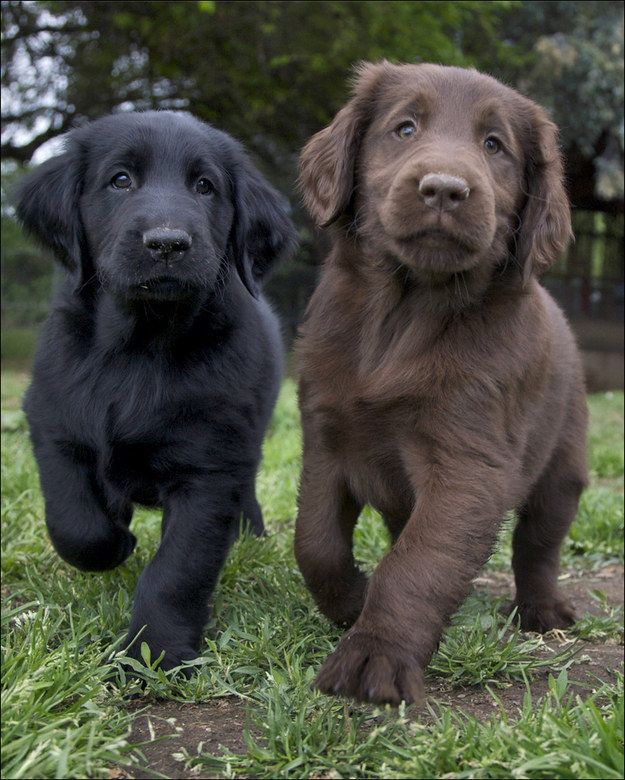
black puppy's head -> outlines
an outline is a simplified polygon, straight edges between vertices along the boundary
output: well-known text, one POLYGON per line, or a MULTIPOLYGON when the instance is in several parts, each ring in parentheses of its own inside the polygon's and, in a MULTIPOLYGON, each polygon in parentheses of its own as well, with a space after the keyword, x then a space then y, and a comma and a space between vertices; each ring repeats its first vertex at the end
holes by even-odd
POLYGON ((75 275, 77 287, 95 276, 110 293, 125 300, 175 300, 210 291, 232 264, 252 295, 258 296, 262 278, 274 261, 294 247, 295 235, 282 198, 251 164, 240 145, 227 135, 183 112, 151 112, 110 115, 70 132, 65 153, 44 163, 24 180, 19 192, 17 214, 26 229, 52 250, 64 266, 75 275))

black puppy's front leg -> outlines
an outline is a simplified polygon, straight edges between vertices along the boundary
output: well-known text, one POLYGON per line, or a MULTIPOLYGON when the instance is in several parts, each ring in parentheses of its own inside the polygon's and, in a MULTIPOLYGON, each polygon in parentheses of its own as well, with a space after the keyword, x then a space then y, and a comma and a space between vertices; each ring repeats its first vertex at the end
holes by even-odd
POLYGON ((169 669, 197 656, 204 626, 207 621, 209 609, 208 603, 233 538, 232 527, 238 520, 240 510, 232 499, 233 490, 217 484, 178 490, 166 499, 164 514, 164 530, 158 551, 138 581, 128 637, 129 644, 141 630, 139 637, 129 650, 130 655, 139 659, 141 642, 148 643, 153 661, 165 650, 162 668, 169 669))
POLYGON ((79 569, 89 571, 101 571, 111 569, 123 562, 132 553, 137 539, 128 529, 132 511, 132 506, 107 494, 97 475, 94 453, 85 447, 63 441, 56 441, 33 435, 35 454, 39 469, 41 487, 45 500, 46 522, 52 543, 62 558, 79 569))

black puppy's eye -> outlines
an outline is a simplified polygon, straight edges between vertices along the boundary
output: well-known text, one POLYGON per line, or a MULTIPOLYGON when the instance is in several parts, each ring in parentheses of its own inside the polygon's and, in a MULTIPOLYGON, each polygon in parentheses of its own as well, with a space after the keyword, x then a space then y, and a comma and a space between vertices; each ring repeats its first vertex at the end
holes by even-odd
POLYGON ((416 133, 417 128, 414 122, 410 121, 407 121, 400 124, 395 130, 397 136, 403 139, 409 139, 413 137, 416 133))
POLYGON ((127 189, 131 187, 132 183, 132 179, 127 173, 123 172, 119 172, 113 176, 111 180, 111 184, 114 188, 119 189, 127 189))
POLYGON ((211 181, 203 177, 198 180, 195 187, 196 191, 200 194, 210 194, 214 191, 214 187, 211 181))
POLYGON ((494 136, 490 136, 485 139, 484 143, 484 147, 487 153, 491 155, 497 154, 502 148, 500 141, 494 136))

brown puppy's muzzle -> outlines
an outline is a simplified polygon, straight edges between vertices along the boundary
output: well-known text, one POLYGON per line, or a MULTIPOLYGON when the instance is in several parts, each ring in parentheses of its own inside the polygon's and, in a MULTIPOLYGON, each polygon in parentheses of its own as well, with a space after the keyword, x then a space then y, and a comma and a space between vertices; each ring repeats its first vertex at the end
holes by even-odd
POLYGON ((386 191, 379 200, 378 215, 386 236, 385 241, 391 244, 393 253, 409 266, 427 271, 449 273, 465 270, 478 264, 492 246, 496 229, 495 197, 490 181, 471 154, 455 148, 449 150, 449 156, 443 157, 439 150, 436 156, 424 152, 397 171, 389 172, 390 176, 386 191))

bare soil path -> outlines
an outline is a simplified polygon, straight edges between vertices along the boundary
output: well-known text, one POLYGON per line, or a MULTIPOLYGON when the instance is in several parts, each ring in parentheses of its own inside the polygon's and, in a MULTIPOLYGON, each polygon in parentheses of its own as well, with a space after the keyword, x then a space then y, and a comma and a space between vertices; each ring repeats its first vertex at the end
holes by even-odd
MULTIPOLYGON (((146 711, 137 716, 131 735, 131 742, 142 743, 145 760, 140 769, 113 768, 111 778, 212 778, 220 775, 185 771, 182 759, 183 750, 192 755, 197 754, 199 743, 203 753, 220 753, 222 746, 238 754, 246 751, 244 730, 255 731, 248 714, 249 707, 245 701, 230 697, 199 704, 172 702, 149 702, 146 711)), ((590 594, 595 589, 605 593, 609 606, 622 606, 624 601, 624 579, 622 565, 608 565, 594 572, 566 571, 561 579, 562 589, 572 601, 579 616, 587 612, 598 615, 602 608, 590 594)), ((599 681, 611 681, 623 666, 623 645, 612 642, 583 642, 577 662, 569 669, 569 678, 579 689, 580 695, 588 694, 599 686, 599 681)), ((484 687, 452 688, 442 679, 429 679, 427 686, 427 697, 444 706, 452 707, 480 719, 485 719, 497 711, 498 705, 484 687)), ((476 588, 497 596, 512 594, 512 575, 502 572, 487 572, 475 581, 476 588)), ((507 714, 513 717, 522 705, 526 690, 524 683, 515 683, 496 692, 507 714)), ((534 678, 531 687, 533 701, 539 700, 548 690, 548 671, 534 678)), ((139 700, 130 706, 142 709, 147 705, 139 700)), ((549 639, 549 644, 558 645, 558 638, 549 639)))

